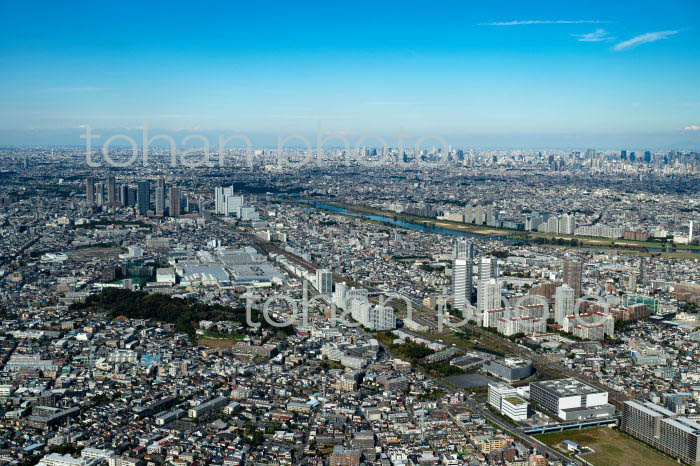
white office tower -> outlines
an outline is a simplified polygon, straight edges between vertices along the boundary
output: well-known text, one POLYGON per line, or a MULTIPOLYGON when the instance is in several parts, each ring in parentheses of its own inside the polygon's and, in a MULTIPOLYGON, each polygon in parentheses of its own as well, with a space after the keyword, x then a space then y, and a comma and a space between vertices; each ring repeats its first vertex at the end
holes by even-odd
POLYGON ((327 269, 316 269, 316 287, 319 292, 323 294, 328 294, 332 293, 333 283, 332 272, 327 269))
POLYGON ((478 265, 477 310, 482 313, 491 309, 497 309, 501 307, 500 286, 497 281, 498 274, 497 265, 497 259, 492 257, 484 257, 479 260, 478 265))
POLYGON ((215 188, 215 213, 217 214, 229 216, 234 215, 240 218, 242 213, 241 211, 244 207, 244 200, 243 196, 237 196, 233 194, 233 186, 228 187, 219 187, 215 188))
POLYGON ((227 213, 227 198, 233 196, 233 186, 228 187, 219 187, 215 188, 215 214, 226 215, 227 213))
POLYGON ((567 285, 563 285, 556 288, 555 297, 555 320, 557 324, 562 325, 567 316, 571 316, 574 315, 575 301, 575 290, 567 285))
POLYGON ((473 257, 473 242, 468 242, 464 239, 460 239, 455 245, 454 250, 453 279, 453 304, 455 309, 462 309, 471 302, 473 278, 472 279, 473 257))

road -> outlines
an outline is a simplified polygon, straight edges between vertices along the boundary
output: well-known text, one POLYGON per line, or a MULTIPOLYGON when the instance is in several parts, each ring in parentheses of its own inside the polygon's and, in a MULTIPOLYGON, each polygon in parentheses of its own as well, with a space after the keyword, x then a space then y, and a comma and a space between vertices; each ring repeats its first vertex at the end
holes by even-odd
MULTIPOLYGON (((531 447, 536 447, 538 452, 545 452, 550 460, 553 459, 559 460, 566 464, 581 464, 577 461, 566 457, 557 451, 538 441, 519 428, 507 423, 501 418, 492 414, 489 410, 480 406, 480 404, 467 395, 464 404, 473 412, 480 415, 493 424, 499 427, 501 430, 515 434, 520 441, 531 447)), ((447 411, 449 415, 459 428, 468 436, 468 432, 461 422, 457 418, 451 407, 448 407, 447 411)), ((456 391, 454 388, 450 390, 456 391)))

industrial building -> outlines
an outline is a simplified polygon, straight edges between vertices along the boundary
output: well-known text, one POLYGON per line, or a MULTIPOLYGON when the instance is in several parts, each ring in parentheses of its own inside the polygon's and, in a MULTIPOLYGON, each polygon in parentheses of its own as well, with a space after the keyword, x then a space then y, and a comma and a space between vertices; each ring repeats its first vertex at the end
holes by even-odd
POLYGON ((491 360, 484 364, 483 369, 487 372, 497 377, 505 380, 511 382, 527 378, 535 372, 531 361, 526 359, 511 357, 507 357, 505 358, 491 360))
POLYGON ((530 384, 530 400, 543 408, 555 414, 564 421, 578 420, 594 418, 606 418, 615 415, 615 407, 608 403, 608 393, 573 378, 537 382, 530 384))

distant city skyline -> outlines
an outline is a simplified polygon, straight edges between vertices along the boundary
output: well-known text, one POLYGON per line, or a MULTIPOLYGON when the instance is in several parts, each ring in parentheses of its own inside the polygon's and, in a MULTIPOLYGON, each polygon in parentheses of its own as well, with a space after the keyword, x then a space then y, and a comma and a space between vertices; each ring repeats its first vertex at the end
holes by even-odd
POLYGON ((0 53, 5 69, 0 81, 0 145, 81 144, 79 126, 86 123, 113 133, 147 124, 172 132, 191 131, 242 132, 259 136, 259 146, 275 143, 277 136, 293 132, 312 133, 320 119, 328 133, 394 135, 401 127, 410 135, 439 134, 451 144, 479 148, 661 148, 700 149, 700 93, 696 78, 700 69, 699 4, 674 0, 661 7, 650 2, 588 2, 579 6, 546 1, 536 5, 508 1, 494 6, 459 4, 353 4, 351 8, 316 3, 301 7, 280 3, 259 6, 213 3, 205 14, 174 2, 165 8, 126 2, 95 10, 92 4, 78 2, 70 10, 61 5, 3 4, 0 53))

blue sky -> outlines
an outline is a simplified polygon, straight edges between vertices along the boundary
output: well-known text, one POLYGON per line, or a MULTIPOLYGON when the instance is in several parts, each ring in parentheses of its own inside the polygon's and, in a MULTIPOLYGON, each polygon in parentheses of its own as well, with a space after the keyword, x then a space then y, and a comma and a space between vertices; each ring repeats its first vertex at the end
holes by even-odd
POLYGON ((327 130, 352 134, 393 134, 401 127, 410 135, 435 133, 460 140, 487 141, 497 146, 499 140, 528 145, 556 145, 568 141, 606 145, 635 143, 662 146, 683 144, 691 148, 700 148, 700 1, 632 2, 569 2, 463 2, 306 2, 301 6, 286 2, 202 2, 194 9, 189 2, 113 2, 112 6, 93 2, 2 2, 0 9, 0 143, 27 142, 32 134, 44 143, 54 136, 63 143, 82 123, 97 128, 134 128, 147 121, 150 127, 171 130, 241 131, 256 134, 278 134, 291 131, 313 131, 319 119, 327 130))

